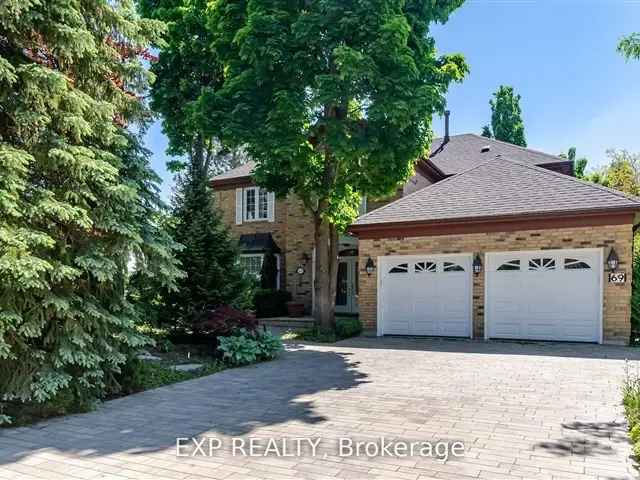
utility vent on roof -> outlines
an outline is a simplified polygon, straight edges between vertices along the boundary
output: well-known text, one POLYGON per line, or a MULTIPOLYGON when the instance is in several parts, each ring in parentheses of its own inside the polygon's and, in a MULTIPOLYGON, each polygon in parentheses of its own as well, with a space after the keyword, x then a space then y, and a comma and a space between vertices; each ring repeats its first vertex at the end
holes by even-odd
POLYGON ((481 148, 481 153, 485 153, 489 152, 491 148, 489 147, 491 146, 487 145, 481 148))

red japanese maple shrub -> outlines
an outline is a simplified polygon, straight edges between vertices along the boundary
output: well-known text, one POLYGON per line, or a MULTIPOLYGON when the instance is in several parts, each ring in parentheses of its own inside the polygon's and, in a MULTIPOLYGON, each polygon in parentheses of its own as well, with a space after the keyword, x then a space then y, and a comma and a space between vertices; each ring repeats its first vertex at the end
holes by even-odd
POLYGON ((254 315, 234 308, 228 305, 221 305, 216 308, 203 313, 197 325, 200 330, 205 334, 217 337, 230 335, 234 331, 242 328, 251 331, 255 331, 258 327, 258 321, 254 315))

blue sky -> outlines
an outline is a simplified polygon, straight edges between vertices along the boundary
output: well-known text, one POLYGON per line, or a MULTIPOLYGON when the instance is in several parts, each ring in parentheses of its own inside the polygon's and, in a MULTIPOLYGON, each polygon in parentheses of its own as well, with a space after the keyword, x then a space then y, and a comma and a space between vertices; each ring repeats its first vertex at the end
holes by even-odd
MULTIPOLYGON (((591 169, 606 162, 605 151, 609 148, 623 148, 640 153, 640 61, 628 62, 616 52, 616 44, 621 35, 640 30, 640 0, 468 0, 463 6, 454 12, 447 24, 435 26, 432 30, 440 53, 462 52, 470 65, 471 73, 462 84, 452 86, 447 97, 452 133, 480 132, 481 127, 490 121, 489 99, 500 84, 512 85, 520 95, 528 145, 532 148, 556 154, 576 145, 579 155, 587 156, 591 169)), ((166 140, 162 135, 160 125, 155 123, 146 135, 146 145, 153 153, 153 166, 163 179, 163 196, 168 199, 173 180, 166 170, 166 140)), ((441 118, 434 118, 434 129, 437 135, 442 135, 443 123, 441 118)))

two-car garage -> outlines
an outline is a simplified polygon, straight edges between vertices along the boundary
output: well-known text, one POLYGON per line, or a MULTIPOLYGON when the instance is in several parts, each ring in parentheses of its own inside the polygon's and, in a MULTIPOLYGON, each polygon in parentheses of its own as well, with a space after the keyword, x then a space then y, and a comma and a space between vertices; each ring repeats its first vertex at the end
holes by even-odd
MULTIPOLYGON (((484 255, 483 271, 477 274, 484 282, 484 334, 486 338, 496 338, 598 342, 602 341, 602 249, 567 249, 506 252, 489 252, 484 255)), ((440 255, 396 255, 379 257, 377 330, 379 335, 414 335, 468 337, 473 336, 473 293, 474 275, 472 267, 473 253, 440 255)))
MULTIPOLYGON (((359 309, 364 328, 378 335, 432 335, 466 337, 594 342, 628 344, 631 337, 631 307, 634 233, 640 224, 640 199, 554 171, 501 155, 482 160, 470 152, 472 166, 361 216, 348 230, 359 238, 360 268, 359 309)), ((450 161, 467 158, 462 151, 450 161)), ((527 150, 527 157, 537 153, 527 150)))

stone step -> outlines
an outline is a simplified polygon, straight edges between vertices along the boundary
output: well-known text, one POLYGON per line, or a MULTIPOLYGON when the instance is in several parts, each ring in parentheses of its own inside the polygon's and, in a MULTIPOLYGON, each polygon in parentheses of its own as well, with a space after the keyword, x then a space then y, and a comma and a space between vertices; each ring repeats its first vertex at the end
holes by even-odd
POLYGON ((285 327, 295 329, 300 329, 309 328, 313 327, 314 323, 313 317, 275 317, 273 318, 265 318, 259 319, 260 325, 265 325, 268 327, 285 327))

